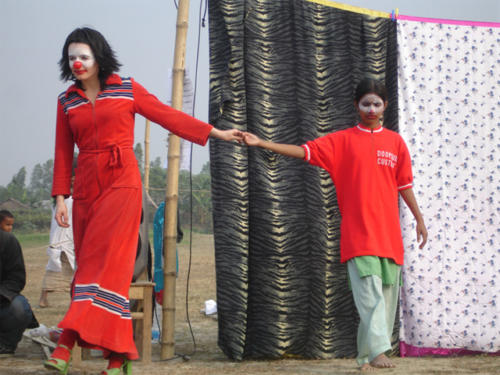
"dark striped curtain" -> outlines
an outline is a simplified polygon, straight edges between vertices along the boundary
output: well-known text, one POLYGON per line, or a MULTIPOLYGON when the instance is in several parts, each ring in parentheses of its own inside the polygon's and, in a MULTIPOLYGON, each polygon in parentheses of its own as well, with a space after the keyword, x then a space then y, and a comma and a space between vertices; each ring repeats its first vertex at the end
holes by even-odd
MULTIPOLYGON (((340 263, 339 249, 340 219, 334 186, 327 173, 302 161, 282 156, 260 149, 251 149, 220 141, 211 141, 211 156, 219 327, 219 345, 226 355, 233 359, 293 356, 312 358, 353 357, 356 353, 356 334, 358 319, 346 278, 346 267, 340 263)), ((210 0, 210 123, 221 129, 236 128, 254 133, 267 140, 298 145, 327 133, 353 126, 357 122, 353 99, 353 88, 366 73, 386 81, 390 103, 385 120, 387 128, 397 129, 396 24, 389 19, 373 17, 299 0, 210 0)))

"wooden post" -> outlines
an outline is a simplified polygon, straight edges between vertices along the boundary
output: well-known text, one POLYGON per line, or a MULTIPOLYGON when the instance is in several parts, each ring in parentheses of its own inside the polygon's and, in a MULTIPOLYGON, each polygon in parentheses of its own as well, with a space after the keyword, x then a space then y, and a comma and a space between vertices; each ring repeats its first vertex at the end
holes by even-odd
MULTIPOLYGON (((162 360, 173 358, 175 354, 175 303, 176 281, 176 249, 177 227, 178 185, 180 154, 180 138, 170 132, 168 144, 168 163, 165 205, 165 222, 163 239, 164 249, 164 287, 163 291, 161 356, 162 360)), ((176 39, 174 57, 172 100, 172 107, 182 111, 183 87, 185 68, 185 57, 189 9, 189 0, 179 0, 176 29, 176 39)))
POLYGON ((146 120, 145 129, 145 147, 144 168, 144 187, 147 194, 149 194, 149 182, 150 162, 149 158, 150 154, 150 122, 147 118, 146 120))
POLYGON ((144 228, 143 235, 145 235, 144 239, 141 238, 142 246, 146 245, 147 247, 149 244, 149 210, 150 204, 149 197, 149 187, 150 159, 150 121, 146 118, 145 129, 145 142, 144 167, 144 184, 143 195, 145 194, 147 196, 143 196, 142 202, 143 206, 143 222, 144 228))

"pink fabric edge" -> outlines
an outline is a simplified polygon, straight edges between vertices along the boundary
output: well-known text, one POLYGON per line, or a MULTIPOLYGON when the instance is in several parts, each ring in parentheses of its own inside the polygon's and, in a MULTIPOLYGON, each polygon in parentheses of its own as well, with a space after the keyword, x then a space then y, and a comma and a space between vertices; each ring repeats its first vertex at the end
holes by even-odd
POLYGON ((474 351, 460 348, 454 349, 439 348, 435 348, 417 347, 406 343, 402 341, 400 341, 399 345, 401 357, 412 357, 435 356, 452 356, 473 355, 486 354, 492 356, 500 356, 500 351, 494 352, 488 352, 474 351))
POLYGON ((500 28, 500 23, 494 22, 467 21, 457 20, 446 19, 430 18, 411 16, 399 15, 395 18, 398 20, 403 20, 423 22, 445 24, 462 25, 467 26, 490 27, 500 28))

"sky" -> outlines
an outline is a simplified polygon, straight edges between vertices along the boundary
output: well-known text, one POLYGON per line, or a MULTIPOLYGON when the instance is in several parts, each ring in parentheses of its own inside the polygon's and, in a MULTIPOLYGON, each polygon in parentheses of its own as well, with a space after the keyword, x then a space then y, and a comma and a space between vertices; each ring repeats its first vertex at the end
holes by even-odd
MULTIPOLYGON (((173 63, 177 13, 174 0, 88 0, 81 2, 62 0, 0 0, 0 71, 2 75, 0 90, 0 185, 6 186, 23 165, 28 171, 27 185, 32 167, 53 157, 57 96, 68 87, 69 83, 60 81, 58 64, 63 44, 68 34, 77 27, 88 26, 99 30, 107 39, 122 64, 120 75, 133 77, 161 100, 168 101, 171 96, 169 78, 173 63)), ((492 22, 500 22, 500 0, 425 0, 413 1, 381 0, 349 0, 342 3, 376 10, 390 12, 398 6, 400 14, 423 17, 492 22)), ((209 78, 208 26, 201 28, 195 117, 208 122, 209 78)), ((186 67, 191 81, 195 79, 197 49, 200 18, 200 5, 204 6, 205 0, 191 0, 186 57, 186 67)), ((166 159, 167 132, 160 127, 153 124, 151 128, 151 160, 160 157, 164 163, 166 159)), ((193 172, 197 174, 209 159, 208 148, 195 145, 193 153, 193 172)), ((144 142, 145 119, 137 114, 135 132, 136 142, 144 142)))

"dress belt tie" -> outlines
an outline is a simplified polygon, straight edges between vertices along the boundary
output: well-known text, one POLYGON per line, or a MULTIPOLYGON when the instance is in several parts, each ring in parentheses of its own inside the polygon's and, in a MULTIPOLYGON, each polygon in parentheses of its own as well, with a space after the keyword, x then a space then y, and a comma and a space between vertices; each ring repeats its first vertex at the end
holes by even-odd
POLYGON ((109 152, 111 153, 109 161, 108 166, 113 168, 116 167, 123 167, 122 160, 122 150, 127 149, 134 149, 130 146, 120 146, 116 144, 112 144, 106 148, 100 149, 81 149, 79 153, 85 153, 96 154, 109 152))

